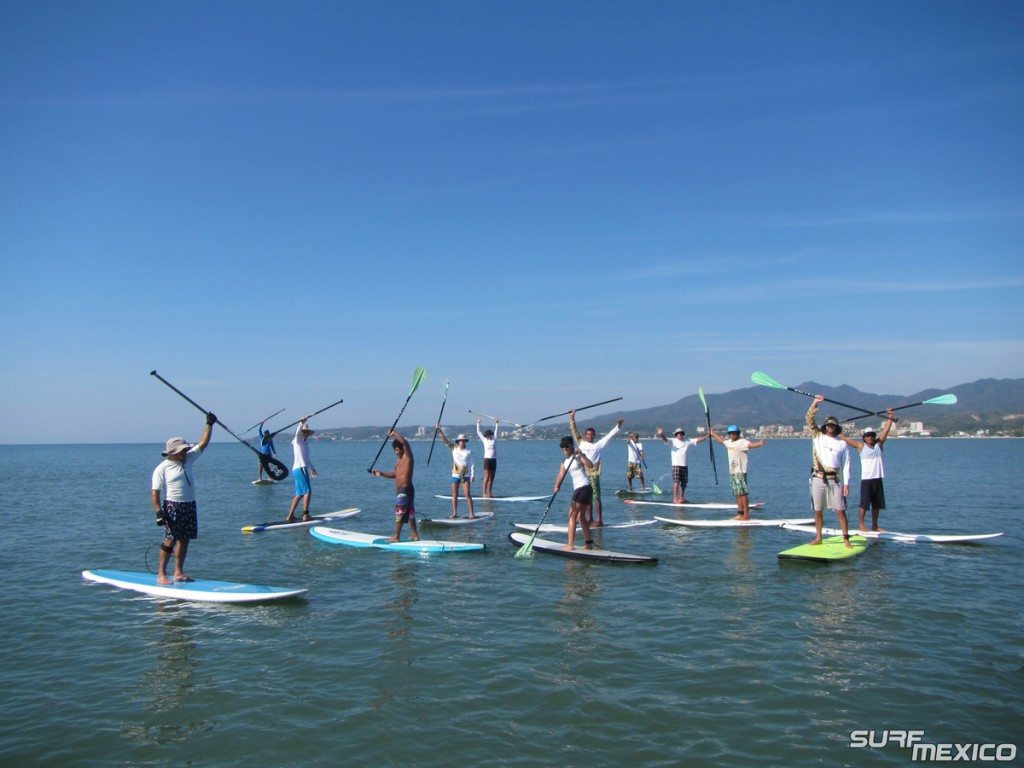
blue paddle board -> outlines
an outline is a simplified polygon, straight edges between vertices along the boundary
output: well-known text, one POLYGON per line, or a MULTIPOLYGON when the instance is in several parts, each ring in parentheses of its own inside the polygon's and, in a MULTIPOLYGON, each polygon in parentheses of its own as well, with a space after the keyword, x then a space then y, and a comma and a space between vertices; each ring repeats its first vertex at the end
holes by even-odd
POLYGON ((309 530, 312 536, 329 543, 358 548, 371 548, 425 554, 481 551, 485 549, 484 544, 476 543, 425 539, 394 542, 389 541, 389 537, 332 528, 325 526, 315 526, 309 530))
POLYGON ((155 573, 97 569, 83 571, 82 575, 85 579, 110 585, 119 588, 156 596, 185 600, 226 603, 241 603, 264 602, 294 597, 303 594, 308 590, 200 579, 188 582, 176 582, 169 585, 158 584, 155 573))

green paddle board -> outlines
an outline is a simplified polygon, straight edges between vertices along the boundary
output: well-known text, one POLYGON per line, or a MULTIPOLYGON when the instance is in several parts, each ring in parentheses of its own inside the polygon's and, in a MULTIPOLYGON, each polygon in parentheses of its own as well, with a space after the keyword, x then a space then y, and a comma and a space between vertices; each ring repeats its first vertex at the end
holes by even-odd
POLYGON ((830 562, 848 559, 862 553, 867 548, 868 542, 866 538, 853 534, 850 538, 851 548, 845 546, 842 536, 823 538, 821 544, 816 545, 806 544, 782 551, 777 555, 781 559, 788 559, 807 560, 821 562, 830 562))

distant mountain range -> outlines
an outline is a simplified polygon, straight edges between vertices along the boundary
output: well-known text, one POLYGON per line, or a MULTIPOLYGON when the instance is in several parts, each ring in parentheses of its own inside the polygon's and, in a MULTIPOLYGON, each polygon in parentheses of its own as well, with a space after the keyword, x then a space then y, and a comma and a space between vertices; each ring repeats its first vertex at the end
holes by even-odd
MULTIPOLYGON (((875 411, 923 401, 948 393, 956 394, 958 402, 953 405, 922 405, 897 412, 902 423, 920 420, 933 435, 976 434, 980 432, 1003 435, 1024 436, 1024 379, 982 379, 943 390, 930 389, 907 395, 866 393, 847 385, 835 387, 807 381, 793 387, 807 392, 820 393, 831 399, 875 411)), ((704 393, 716 431, 734 423, 744 429, 770 425, 790 426, 802 429, 810 398, 790 391, 756 385, 719 394, 704 393)), ((596 413, 585 411, 577 415, 580 430, 592 424, 602 434, 620 417, 625 418, 625 428, 649 436, 659 424, 668 434, 679 425, 691 436, 706 423, 704 410, 696 393, 670 404, 637 410, 596 413)), ((387 426, 329 429, 319 432, 320 439, 382 439, 387 426)), ((533 430, 533 437, 553 437, 567 433, 566 418, 557 422, 538 425, 533 430)), ((832 414, 843 420, 854 417, 857 411, 825 402, 819 411, 820 419, 832 414)), ((464 432, 475 436, 475 423, 446 426, 446 433, 464 432)), ((872 423, 872 419, 862 418, 856 422, 861 426, 872 423)), ((413 430, 406 427, 404 433, 408 436, 413 430)))

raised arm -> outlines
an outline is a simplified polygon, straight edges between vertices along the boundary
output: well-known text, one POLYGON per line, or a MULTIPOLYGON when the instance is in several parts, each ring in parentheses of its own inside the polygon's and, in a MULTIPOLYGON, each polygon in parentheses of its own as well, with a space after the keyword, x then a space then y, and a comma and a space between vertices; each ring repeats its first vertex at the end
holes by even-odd
POLYGON ((898 420, 894 413, 892 407, 887 410, 887 420, 881 434, 877 439, 877 443, 880 444, 884 443, 888 436, 891 428, 898 420))
POLYGON ((442 428, 440 424, 436 425, 437 432, 448 449, 453 449, 454 445, 447 437, 444 433, 442 428))
POLYGON ((575 417, 575 409, 569 411, 569 423, 572 436, 577 445, 583 440, 577 428, 575 417))
POLYGON ((669 442, 666 436, 662 427, 658 426, 655 433, 655 437, 661 439, 661 441, 667 445, 669 442))

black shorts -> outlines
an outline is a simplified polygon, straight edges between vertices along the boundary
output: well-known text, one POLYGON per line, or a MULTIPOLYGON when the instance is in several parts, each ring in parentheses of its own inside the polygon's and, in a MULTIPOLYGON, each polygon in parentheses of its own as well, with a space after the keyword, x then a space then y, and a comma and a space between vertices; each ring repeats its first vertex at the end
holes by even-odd
POLYGON ((497 462, 496 458, 485 458, 483 461, 483 467, 486 472, 490 472, 492 476, 496 473, 496 468, 497 462))
POLYGON ((591 504, 593 497, 593 489, 591 485, 587 485, 575 490, 572 496, 572 501, 584 506, 591 504))
POLYGON ((861 480, 861 487, 860 508, 880 510, 885 508, 885 503, 883 483, 882 478, 861 480))

